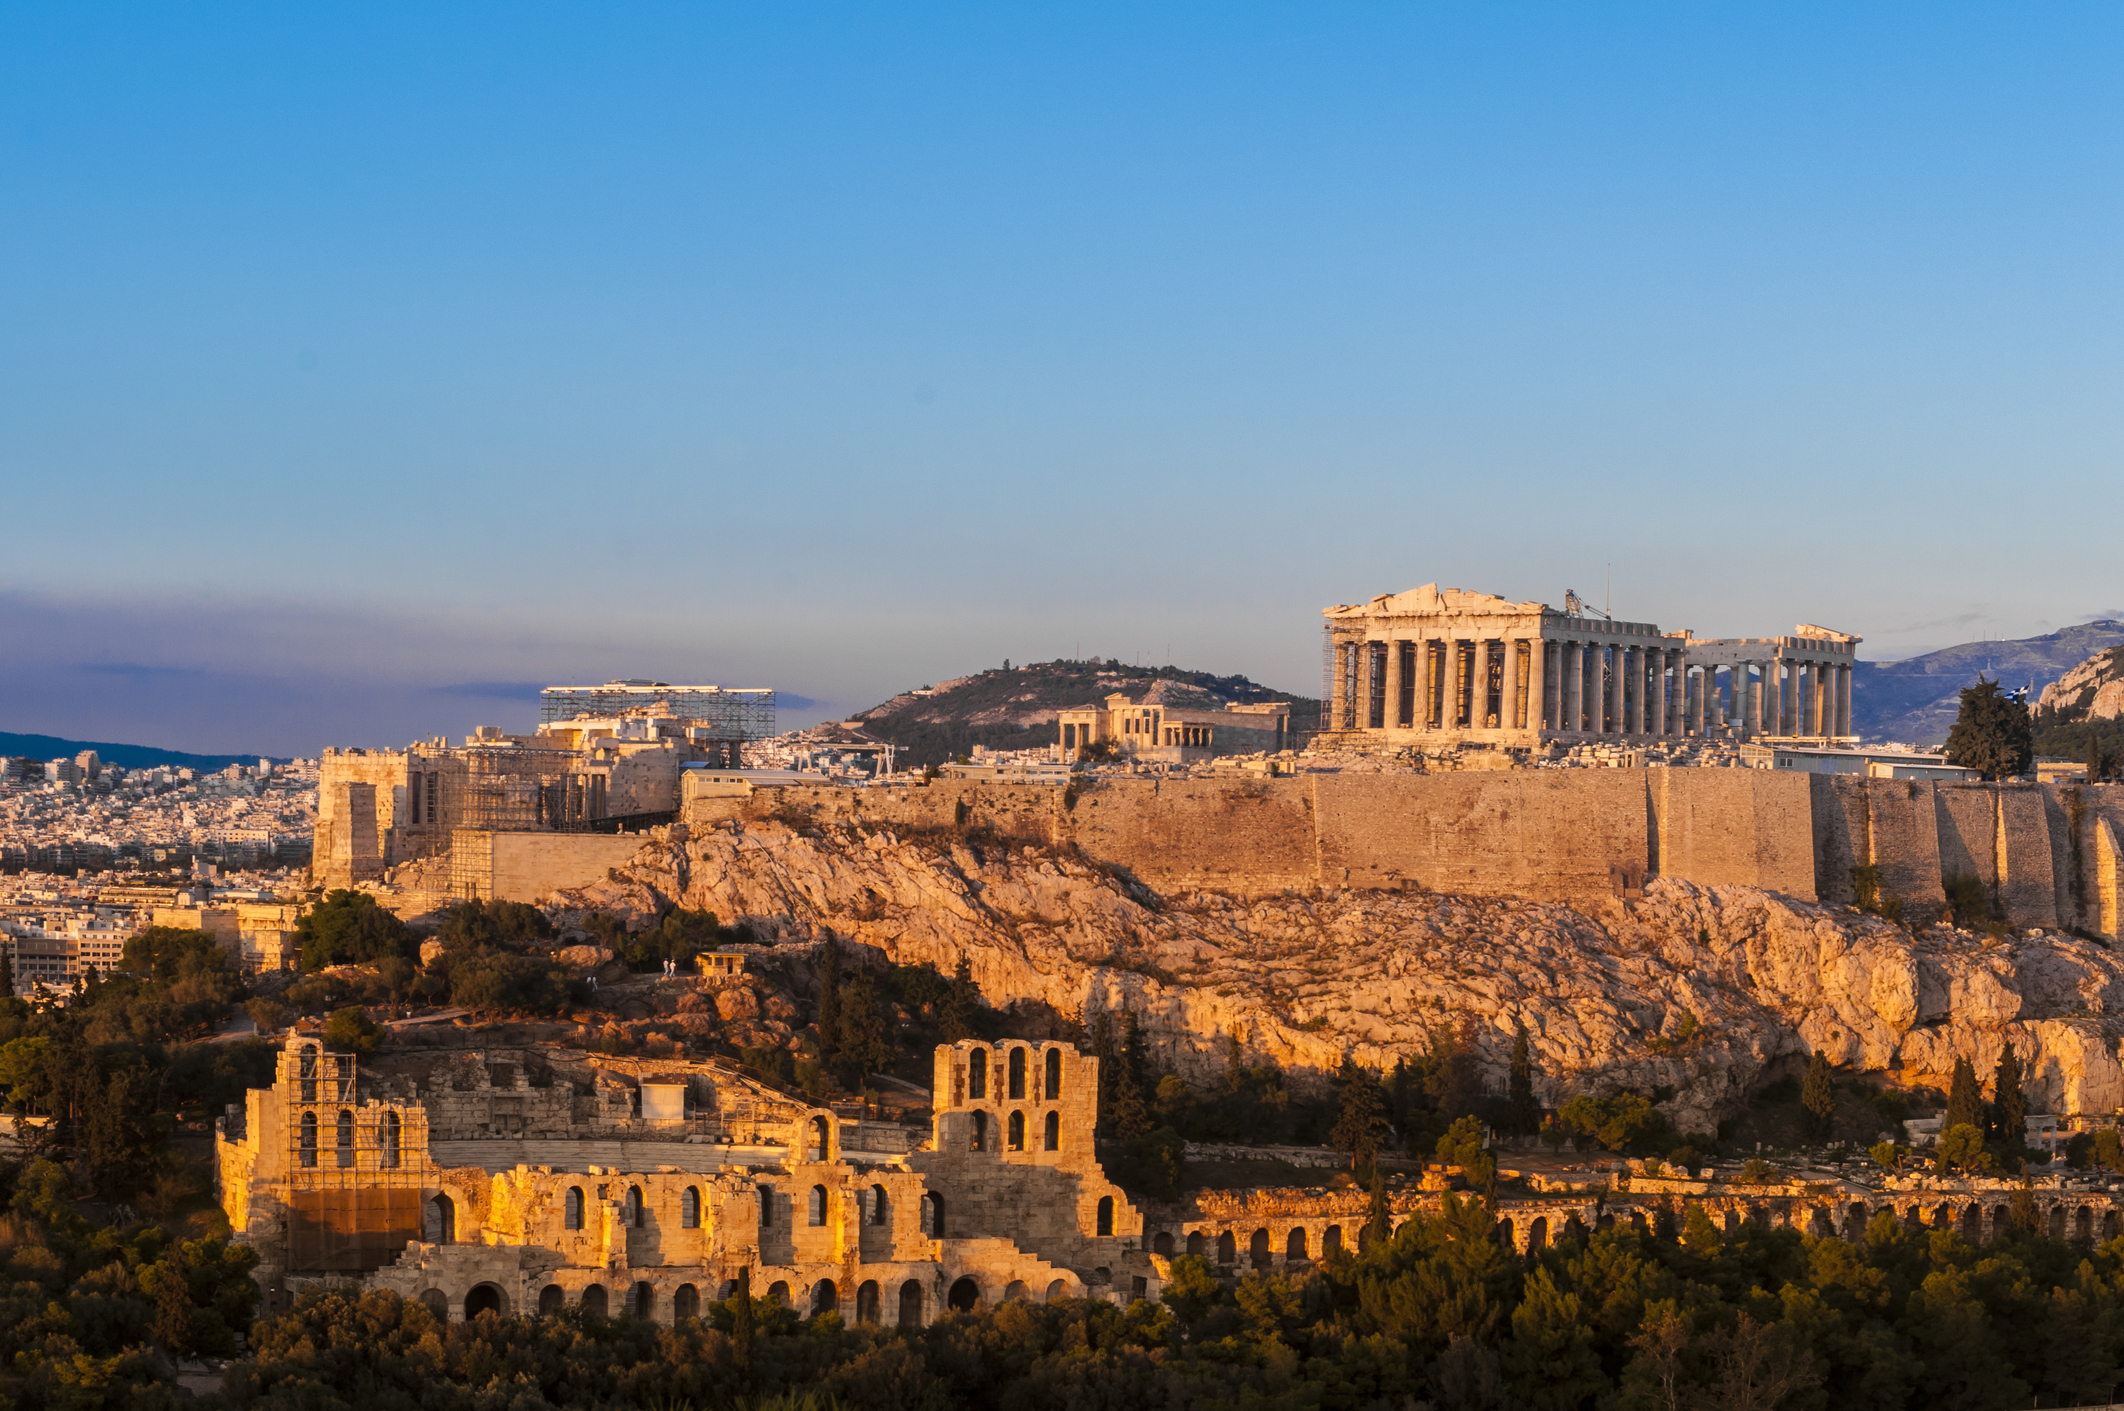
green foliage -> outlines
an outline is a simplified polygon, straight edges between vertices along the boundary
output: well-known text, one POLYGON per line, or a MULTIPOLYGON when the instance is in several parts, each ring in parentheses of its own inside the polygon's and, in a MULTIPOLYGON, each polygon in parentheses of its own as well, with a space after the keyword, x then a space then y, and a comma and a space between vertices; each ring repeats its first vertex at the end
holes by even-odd
POLYGON ((2033 723, 2026 705, 2008 698, 1999 688, 1999 683, 1979 677, 1977 684, 1960 690, 1958 715, 1946 742, 1946 756, 1952 763, 1976 770, 1987 782, 2015 776, 2028 771, 2033 759, 2033 723))
POLYGON ((369 1057, 381 1046, 385 1030, 359 1006, 349 1006, 334 1011, 329 1018, 324 1034, 325 1046, 332 1051, 349 1053, 361 1058, 369 1057))
POLYGON ((1993 1146, 2003 1153, 2017 1154, 2025 1146, 2027 1102, 2022 1083, 2022 1066, 2013 1045, 2009 1042, 2004 1045, 1994 1073, 1993 1098, 1990 1109, 1990 1134, 1993 1146))
POLYGON ((445 910, 435 938, 449 948, 469 948, 493 945, 520 945, 552 939, 556 932, 542 909, 528 903, 474 898, 457 904, 445 910))
POLYGON ((1772 1182, 1776 1176, 1776 1168, 1768 1161, 1758 1158, 1751 1158, 1744 1162, 1737 1176, 1738 1183, 1746 1185, 1760 1185, 1772 1182))
POLYGON ((1124 1144, 1120 1160, 1115 1164, 1116 1179, 1125 1187, 1165 1200, 1177 1199, 1180 1193, 1185 1141, 1175 1129, 1164 1125, 1131 1139, 1124 1144))
POLYGON ((1878 1143, 1869 1148, 1869 1158, 1884 1171, 1896 1172, 1901 1169, 1905 1156, 1904 1148, 1891 1141, 1878 1143))
POLYGON ((1534 1090, 1534 1075, 1529 1036, 1523 1023, 1517 1023, 1509 1070, 1507 1100, 1512 1130, 1522 1135, 1532 1135, 1539 1130, 1541 1123, 1541 1107, 1534 1090))
POLYGON ((374 961, 392 957, 411 958, 418 955, 418 937, 368 893, 339 889, 328 893, 297 922, 300 969, 313 972, 331 965, 374 961))
POLYGON ((1341 1092, 1336 1120, 1329 1135, 1331 1144, 1350 1155, 1352 1168, 1371 1165, 1382 1147, 1391 1139, 1393 1132, 1387 1113, 1385 1095, 1376 1077, 1370 1071, 1346 1059, 1340 1076, 1341 1092))
POLYGON ((1572 1097, 1559 1111, 1559 1119, 1567 1131, 1582 1141, 1590 1140, 1611 1151, 1641 1150, 1654 1151, 1666 1145, 1674 1135, 1670 1124, 1649 1100, 1638 1094, 1625 1093, 1606 1099, 1583 1094, 1572 1097))
POLYGON ((1984 1132, 1980 1127, 1967 1123, 1945 1125, 1940 1136, 1937 1149, 1937 1161, 1941 1171, 1958 1173, 1983 1171, 1991 1165, 1991 1158, 1985 1148, 1984 1132))
POLYGON ((1985 1124, 1981 1091, 1972 1065, 1967 1057, 1958 1057, 1953 1068, 1948 1101, 1943 1120, 1943 1132, 1958 1126, 1972 1126, 1981 1130, 1985 1124))
POLYGON ((1801 1103, 1808 1115, 1809 1133, 1817 1140, 1827 1139, 1832 1132, 1835 1106, 1833 1072, 1825 1054, 1817 1049, 1811 1057, 1801 1088, 1801 1103))
POLYGON ((554 1013, 569 1005, 578 991, 568 972, 544 957, 519 955, 496 949, 480 949, 467 952, 448 953, 431 969, 439 979, 451 1004, 475 1010, 525 1010, 537 1013, 554 1013))
POLYGON ((1904 908, 1903 899, 1885 890, 1882 881, 1882 870, 1879 864, 1868 863, 1855 866, 1850 871, 1859 909, 1863 912, 1879 915, 1890 921, 1900 922, 1904 908))
POLYGON ((840 993, 832 1056, 844 1084, 851 1089, 858 1089, 870 1073, 890 1072, 898 1053, 882 1001, 868 977, 859 973, 848 981, 840 993))

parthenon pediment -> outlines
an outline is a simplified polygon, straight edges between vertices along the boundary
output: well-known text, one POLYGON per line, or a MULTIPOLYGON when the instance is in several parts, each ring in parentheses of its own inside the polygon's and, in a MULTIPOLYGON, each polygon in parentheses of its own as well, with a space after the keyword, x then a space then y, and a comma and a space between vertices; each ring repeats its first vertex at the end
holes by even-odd
POLYGON ((1443 588, 1433 583, 1398 593, 1382 595, 1361 604, 1343 605, 1325 610, 1327 616, 1414 615, 1457 614, 1464 615, 1521 614, 1541 611, 1545 605, 1535 601, 1515 603, 1496 595, 1456 588, 1443 588))

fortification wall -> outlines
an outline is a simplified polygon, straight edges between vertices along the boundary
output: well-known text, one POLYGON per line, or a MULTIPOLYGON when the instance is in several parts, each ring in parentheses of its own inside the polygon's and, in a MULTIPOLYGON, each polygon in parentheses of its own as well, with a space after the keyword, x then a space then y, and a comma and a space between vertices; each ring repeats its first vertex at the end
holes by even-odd
MULTIPOLYGON (((1163 892, 1202 888, 1255 896, 1319 887, 1402 888, 1587 902, 1641 887, 1648 877, 1766 889, 1805 901, 1854 902, 1854 869, 1868 865, 1914 920, 1938 914, 1956 877, 1973 877, 1993 908, 2013 925, 2118 934, 2116 838, 2124 837, 2124 786, 1968 785, 1752 770, 1641 769, 1166 780, 1140 777, 1081 779, 1072 788, 956 779, 894 789, 772 788, 741 799, 696 799, 686 817, 694 826, 750 821, 892 829, 900 833, 980 831, 1080 851, 1163 892)), ((532 848, 502 895, 537 896, 557 885, 558 865, 533 856, 532 848)))

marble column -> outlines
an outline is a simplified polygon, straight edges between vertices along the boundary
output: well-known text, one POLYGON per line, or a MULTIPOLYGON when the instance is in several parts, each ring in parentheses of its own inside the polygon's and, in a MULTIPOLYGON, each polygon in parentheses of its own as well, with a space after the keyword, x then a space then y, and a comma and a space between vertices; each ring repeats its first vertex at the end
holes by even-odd
POLYGON ((1529 668, 1531 673, 1528 689, 1528 728, 1539 731, 1550 728, 1546 693, 1551 673, 1548 668, 1548 657, 1552 643, 1538 635, 1529 640, 1529 668))
POLYGON ((1618 643, 1611 648, 1607 697, 1608 701, 1608 718, 1606 724, 1609 733, 1621 733, 1625 725, 1625 699, 1626 665, 1625 649, 1618 643))
POLYGON ((1332 700, 1328 703, 1331 728, 1343 728, 1343 713, 1346 696, 1349 651, 1346 644, 1335 640, 1332 644, 1332 700))
POLYGON ((1563 641, 1558 644, 1559 655, 1558 672, 1558 730, 1577 734, 1581 723, 1580 707, 1583 678, 1583 652, 1577 641, 1563 641))
POLYGON ((1847 663, 1836 668, 1837 705, 1836 710, 1836 733, 1841 736, 1852 735, 1852 689, 1853 667, 1847 663))
POLYGON ((1386 643, 1385 684, 1385 696, 1382 714, 1382 725, 1391 729, 1400 725, 1401 661, 1401 641, 1390 637, 1386 643))
POLYGON ((1476 639, 1470 710, 1470 729, 1489 729, 1489 686, 1496 649, 1487 637, 1476 639))

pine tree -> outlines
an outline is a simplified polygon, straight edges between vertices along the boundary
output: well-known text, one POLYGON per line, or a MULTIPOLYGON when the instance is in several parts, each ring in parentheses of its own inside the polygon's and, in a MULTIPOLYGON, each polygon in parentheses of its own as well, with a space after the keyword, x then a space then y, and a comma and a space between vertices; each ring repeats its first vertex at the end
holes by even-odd
POLYGON ((1519 1135, 1533 1135, 1540 1128, 1540 1104, 1535 1095, 1529 1036, 1523 1022, 1515 1025, 1515 1037, 1509 1072, 1508 1101, 1514 1126, 1519 1135))
POLYGON ((2026 1140, 2025 1124, 2027 1105, 2022 1085, 2022 1068, 2016 1052, 2009 1041, 2004 1047, 1995 1071, 1993 1104, 1994 1114, 1993 1137, 2011 1152, 2022 1146, 2026 1140))
POLYGON ((1816 1140, 1826 1139, 1832 1130, 1835 1104, 1832 1069, 1824 1053, 1817 1049, 1811 1058, 1802 1084, 1801 1103, 1809 1115, 1808 1124, 1816 1140))
POLYGON ((1960 690, 1958 717, 1947 738, 1946 755, 1951 762, 1977 770, 1983 779, 1992 781, 2024 773, 2033 759, 2033 728, 2028 706, 2001 693, 1998 681, 1985 680, 1980 674, 1977 684, 1960 690))
POLYGON ((172 1358, 185 1359, 193 1354, 195 1325, 192 1300, 187 1279, 178 1258, 174 1254, 157 1266, 156 1311, 152 1327, 155 1338, 172 1358))
POLYGON ((1954 1067, 1949 1098, 1942 1127, 1942 1135, 1960 1125, 1972 1125, 1981 1131, 1984 1127, 1981 1092, 1973 1067, 1967 1057, 1958 1057, 1954 1067))
POLYGON ((1111 1122, 1115 1109, 1115 1097, 1119 1066, 1115 1048, 1113 1019, 1110 1011, 1102 1010, 1093 1017, 1089 1044, 1091 1055, 1097 1063, 1097 1090, 1098 1112, 1096 1127, 1102 1135, 1112 1136, 1111 1122))
POLYGON ((1142 1135, 1154 1126, 1144 1091, 1144 1046, 1137 1017, 1133 1011, 1124 1010, 1121 1018, 1119 1043, 1114 1045, 1113 1075, 1110 1087, 1109 1106, 1102 1106, 1099 1127, 1112 1135, 1127 1139, 1142 1135))
POLYGON ((849 982, 839 999, 839 1017, 833 1045, 844 1079, 850 1088, 859 1090, 869 1073, 889 1070, 895 1053, 890 1025, 867 978, 859 974, 849 982))

